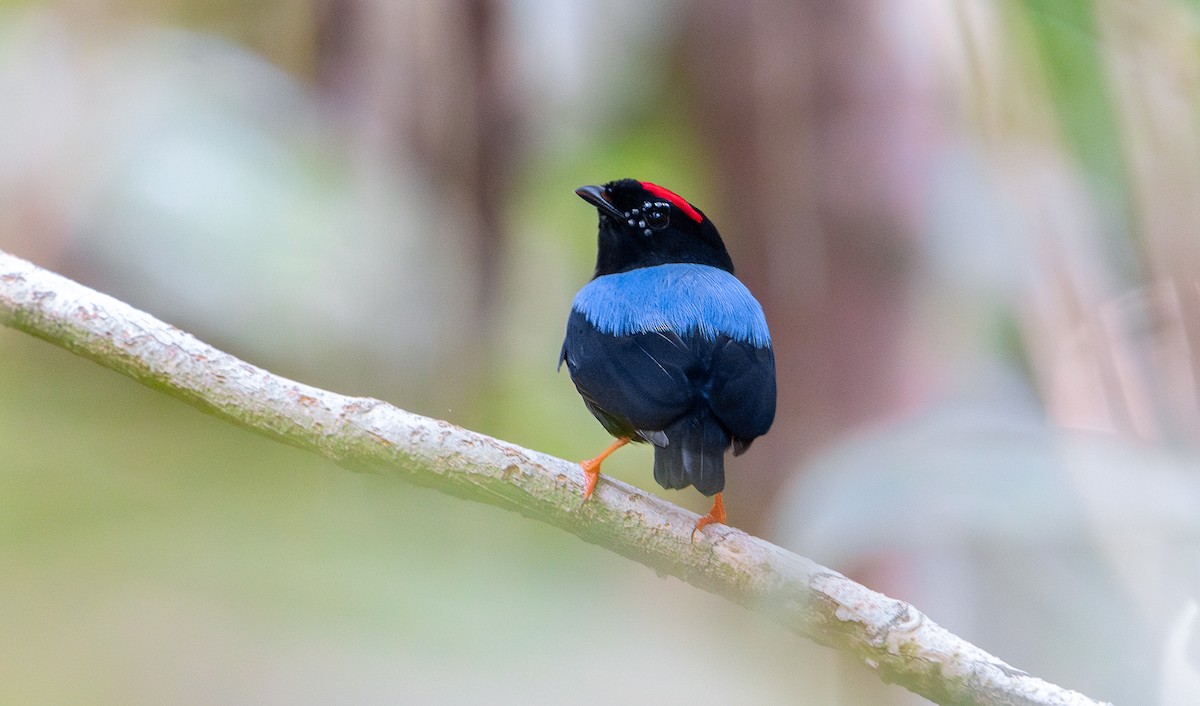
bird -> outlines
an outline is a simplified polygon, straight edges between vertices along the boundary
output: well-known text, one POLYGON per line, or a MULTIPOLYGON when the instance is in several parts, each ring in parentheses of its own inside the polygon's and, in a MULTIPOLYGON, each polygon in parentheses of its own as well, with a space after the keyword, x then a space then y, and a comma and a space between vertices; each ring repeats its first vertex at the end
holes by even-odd
POLYGON ((629 442, 650 443, 654 448, 654 479, 666 489, 683 489, 690 486, 714 500, 710 511, 696 522, 691 538, 711 523, 726 524, 724 456, 727 449, 740 456, 773 425, 776 405, 775 355, 763 309, 745 285, 735 277, 733 263, 715 225, 702 211, 676 193, 651 182, 623 179, 579 188, 574 192, 598 211, 598 247, 594 275, 573 298, 558 366, 565 365, 586 407, 616 440, 596 457, 580 462, 585 475, 584 503, 593 495, 604 459, 629 442))

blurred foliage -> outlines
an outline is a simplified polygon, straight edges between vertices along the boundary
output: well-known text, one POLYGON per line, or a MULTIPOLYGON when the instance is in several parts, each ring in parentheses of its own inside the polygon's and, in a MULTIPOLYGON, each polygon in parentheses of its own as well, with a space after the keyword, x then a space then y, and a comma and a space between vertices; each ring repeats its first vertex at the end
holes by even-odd
MULTIPOLYGON (((112 293, 272 370, 325 387, 378 397, 566 458, 591 456, 609 442, 555 364, 572 293, 592 275, 595 216, 570 190, 625 175, 667 184, 704 208, 728 239, 776 319, 815 325, 776 329, 779 351, 812 353, 829 368, 787 370, 829 398, 791 411, 749 456, 793 479, 786 488, 763 484, 777 539, 901 597, 1020 668, 1098 697, 1143 704, 1158 699, 1157 650, 1185 595, 1197 593, 1192 517, 1200 516, 1193 462, 1200 435, 1196 268, 1198 2, 1056 1, 765 5, 725 0, 659 3, 534 0, 0 2, 0 247, 112 293), (855 393, 868 407, 858 417, 822 413, 855 393), (486 204, 499 205, 502 233, 488 232, 486 204), (813 438, 801 456, 780 453, 790 439, 813 438), (805 318, 814 301, 833 314, 805 318)), ((708 596, 518 517, 342 469, 227 426, 39 342, 0 330, 0 701, 22 703, 914 703, 864 672, 708 596)), ((708 505, 698 494, 662 492, 649 478, 649 448, 621 451, 604 471, 700 511, 708 505)), ((736 520, 764 508, 730 508, 736 520)))
POLYGON ((1122 143, 1114 108, 1114 99, 1105 66, 1105 56, 1095 13, 1095 3, 1090 0, 1025 0, 1019 5, 1023 10, 1020 19, 1032 33, 1036 54, 1041 60, 1052 99, 1059 115, 1059 123, 1082 162, 1086 175, 1095 180, 1106 194, 1118 194, 1124 189, 1122 143))

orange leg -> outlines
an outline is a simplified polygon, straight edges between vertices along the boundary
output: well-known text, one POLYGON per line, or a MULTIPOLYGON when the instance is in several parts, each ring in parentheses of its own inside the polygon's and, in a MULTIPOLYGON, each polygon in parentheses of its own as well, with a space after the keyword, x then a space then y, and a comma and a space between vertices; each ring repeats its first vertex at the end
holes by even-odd
POLYGON ((630 437, 619 437, 608 447, 604 451, 594 458, 580 462, 582 468, 585 475, 585 486, 584 501, 588 500, 592 495, 599 477, 601 464, 605 459, 615 451, 626 444, 630 441, 630 437))
POLYGON ((700 518, 695 525, 692 535, 693 542, 697 532, 701 531, 704 527, 710 524, 726 524, 726 512, 723 502, 722 493, 716 493, 712 508, 707 515, 700 518))

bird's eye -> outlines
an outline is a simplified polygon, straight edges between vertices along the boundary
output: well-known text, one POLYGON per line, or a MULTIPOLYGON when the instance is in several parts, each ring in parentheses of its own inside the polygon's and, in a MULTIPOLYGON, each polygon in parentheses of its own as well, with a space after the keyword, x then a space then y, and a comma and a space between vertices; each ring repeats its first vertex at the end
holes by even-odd
POLYGON ((644 219, 648 226, 656 230, 666 227, 669 223, 669 204, 656 203, 644 211, 644 219))

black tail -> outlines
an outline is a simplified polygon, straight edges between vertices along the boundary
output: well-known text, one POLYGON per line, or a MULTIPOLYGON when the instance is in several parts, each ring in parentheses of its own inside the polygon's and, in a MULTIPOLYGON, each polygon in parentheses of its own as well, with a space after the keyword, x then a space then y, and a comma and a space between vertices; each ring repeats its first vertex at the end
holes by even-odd
POLYGON ((667 489, 682 489, 691 485, 708 497, 724 490, 724 454, 731 444, 730 436, 711 413, 706 412, 699 416, 692 416, 680 420, 666 429, 667 446, 655 448, 654 476, 657 482, 667 489))

